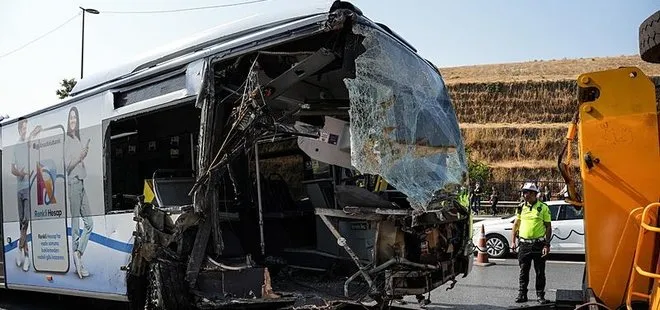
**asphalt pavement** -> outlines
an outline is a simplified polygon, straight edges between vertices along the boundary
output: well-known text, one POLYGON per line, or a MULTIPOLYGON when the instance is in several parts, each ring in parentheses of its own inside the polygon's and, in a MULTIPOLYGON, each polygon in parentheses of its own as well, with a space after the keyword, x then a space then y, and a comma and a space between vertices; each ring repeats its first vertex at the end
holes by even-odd
MULTIPOLYGON (((490 259, 495 265, 484 267, 474 266, 471 273, 467 277, 458 279, 453 289, 447 291, 448 285, 446 284, 431 292, 431 304, 424 308, 429 310, 436 309, 495 309, 499 310, 528 305, 536 304, 536 299, 534 287, 535 280, 534 269, 530 270, 530 281, 528 297, 532 300, 525 304, 516 304, 514 300, 518 292, 518 281, 519 269, 517 259, 511 258, 507 259, 490 259)), ((584 256, 550 256, 546 266, 546 299, 554 302, 557 289, 564 289, 577 290, 582 288, 582 277, 584 269, 584 256)), ((401 306, 407 308, 420 308, 414 297, 407 297, 403 300, 408 304, 401 306)))

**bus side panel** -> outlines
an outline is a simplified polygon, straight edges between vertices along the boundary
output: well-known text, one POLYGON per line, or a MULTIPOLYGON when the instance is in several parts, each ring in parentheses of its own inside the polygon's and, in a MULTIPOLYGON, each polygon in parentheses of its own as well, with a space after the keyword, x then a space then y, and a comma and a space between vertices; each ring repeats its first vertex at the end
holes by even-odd
POLYGON ((121 270, 121 266, 128 266, 130 260, 133 247, 134 238, 133 233, 135 229, 136 222, 133 220, 134 216, 133 210, 126 213, 106 215, 106 235, 113 242, 112 247, 113 249, 112 260, 108 260, 108 280, 115 287, 120 288, 116 293, 126 295, 126 272, 121 270))
MULTIPOLYGON (((106 226, 103 184, 103 144, 101 119, 112 112, 112 103, 101 94, 61 108, 30 117, 26 123, 18 122, 2 126, 2 200, 4 223, 3 251, 8 262, 6 280, 8 287, 31 288, 45 291, 49 288, 68 290, 74 295, 78 292, 124 295, 126 291, 124 273, 118 268, 126 262, 131 249, 130 238, 114 239, 108 233, 106 226), (27 194, 18 190, 27 186, 12 172, 12 166, 29 175, 27 194), (81 278, 76 267, 76 249, 81 255, 82 263, 89 273, 81 278), (35 153, 38 147, 53 148, 49 152, 35 153), (22 240, 26 240, 27 251, 18 251, 22 240), (19 224, 21 217, 28 227, 22 232, 19 224), (20 199, 27 199, 27 207, 19 208, 20 199), (60 131, 48 130, 60 126, 60 131), (22 256, 20 252, 27 253, 27 257, 22 256), (25 133, 21 139, 21 132, 25 133)), ((134 223, 129 217, 128 222, 134 223)))

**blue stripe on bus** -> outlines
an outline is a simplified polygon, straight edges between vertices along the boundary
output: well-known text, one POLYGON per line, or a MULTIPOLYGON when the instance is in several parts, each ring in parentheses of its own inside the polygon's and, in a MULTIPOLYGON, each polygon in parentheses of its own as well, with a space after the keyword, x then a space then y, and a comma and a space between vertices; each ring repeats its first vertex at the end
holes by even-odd
MULTIPOLYGON (((106 237, 102 235, 92 232, 89 239, 91 241, 109 248, 122 252, 127 253, 131 253, 133 245, 129 243, 126 243, 106 237)), ((19 240, 15 240, 10 243, 4 246, 4 252, 6 253, 16 248, 19 240)), ((71 236, 71 229, 69 226, 67 229, 67 236, 71 236)), ((27 235, 28 242, 32 242, 32 234, 27 235)), ((82 228, 80 231, 82 232, 82 228)))
MULTIPOLYGON (((6 253, 13 249, 17 248, 17 244, 19 240, 18 239, 14 241, 13 241, 10 243, 5 245, 4 248, 4 252, 6 253)), ((28 242, 30 242, 32 241, 31 234, 28 234, 27 236, 28 242)))

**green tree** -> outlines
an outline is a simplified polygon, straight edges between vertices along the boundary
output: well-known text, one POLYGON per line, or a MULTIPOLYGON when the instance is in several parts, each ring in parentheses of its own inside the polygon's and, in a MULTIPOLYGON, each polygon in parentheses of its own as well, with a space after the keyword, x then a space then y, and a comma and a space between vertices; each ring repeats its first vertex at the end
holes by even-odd
POLYGON ((69 96, 71 91, 77 83, 77 82, 74 77, 70 79, 63 79, 60 83, 61 88, 57 90, 56 91, 56 95, 60 98, 58 99, 63 99, 69 96))
POLYGON ((480 182, 483 186, 490 178, 491 172, 489 166, 483 162, 476 160, 472 155, 472 150, 466 147, 466 155, 468 162, 468 168, 469 178, 471 182, 480 182))

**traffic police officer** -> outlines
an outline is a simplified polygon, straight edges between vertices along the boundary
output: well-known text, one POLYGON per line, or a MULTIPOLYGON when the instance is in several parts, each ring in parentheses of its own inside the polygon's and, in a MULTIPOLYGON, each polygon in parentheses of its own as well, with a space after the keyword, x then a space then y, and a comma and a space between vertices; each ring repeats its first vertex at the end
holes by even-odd
POLYGON ((522 188, 522 192, 525 200, 517 209, 516 214, 516 218, 514 222, 512 236, 513 243, 511 248, 516 249, 516 239, 518 239, 518 257, 520 269, 519 282, 519 294, 515 301, 519 303, 528 301, 527 294, 527 289, 529 281, 529 273, 533 261, 536 278, 535 286, 538 302, 543 303, 547 302, 544 297, 546 281, 545 272, 545 265, 546 255, 550 252, 551 224, 551 217, 549 207, 544 203, 537 199, 538 189, 534 183, 526 183, 522 188))

